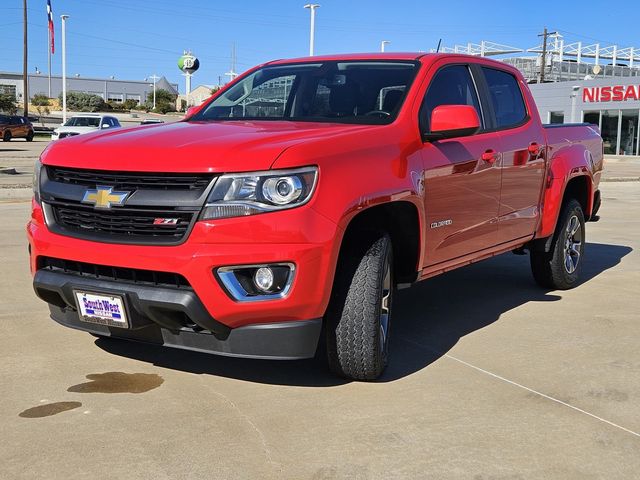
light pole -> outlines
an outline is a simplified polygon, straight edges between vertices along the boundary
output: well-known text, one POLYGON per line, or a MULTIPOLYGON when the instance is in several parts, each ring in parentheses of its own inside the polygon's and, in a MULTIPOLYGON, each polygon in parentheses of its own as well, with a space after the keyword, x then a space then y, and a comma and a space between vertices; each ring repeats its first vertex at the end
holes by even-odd
POLYGON ((27 0, 23 0, 23 99, 24 103, 23 110, 23 116, 26 117, 28 116, 28 104, 29 100, 28 81, 28 43, 27 12, 27 0))
POLYGON ((321 5, 317 4, 308 4, 303 7, 310 9, 310 37, 309 52, 309 56, 314 56, 314 48, 315 26, 315 10, 321 5))
POLYGON ((62 85, 63 119, 63 123, 66 123, 67 117, 67 109, 66 86, 66 21, 69 17, 69 15, 61 15, 62 25, 62 85))
POLYGON ((381 52, 385 52, 385 47, 386 45, 391 43, 390 41, 384 40, 382 42, 381 40, 381 45, 380 50, 381 52))
POLYGON ((153 81, 153 108, 155 111, 156 105, 156 81, 161 77, 156 76, 155 73, 153 75, 148 78, 151 78, 153 81))

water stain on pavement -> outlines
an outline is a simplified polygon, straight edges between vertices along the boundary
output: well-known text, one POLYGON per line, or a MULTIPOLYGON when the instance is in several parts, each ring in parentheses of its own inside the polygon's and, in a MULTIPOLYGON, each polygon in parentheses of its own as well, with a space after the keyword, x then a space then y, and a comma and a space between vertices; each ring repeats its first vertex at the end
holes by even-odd
POLYGON ((122 372, 108 372, 97 374, 90 374, 85 377, 90 381, 72 386, 67 389, 68 392, 79 393, 130 393, 137 394, 147 392, 160 386, 164 381, 162 377, 156 374, 135 373, 131 374, 122 372))
POLYGON ((79 402, 56 402, 53 403, 41 405, 27 409, 20 413, 18 416, 24 418, 41 418, 50 416, 78 408, 83 404, 79 402))

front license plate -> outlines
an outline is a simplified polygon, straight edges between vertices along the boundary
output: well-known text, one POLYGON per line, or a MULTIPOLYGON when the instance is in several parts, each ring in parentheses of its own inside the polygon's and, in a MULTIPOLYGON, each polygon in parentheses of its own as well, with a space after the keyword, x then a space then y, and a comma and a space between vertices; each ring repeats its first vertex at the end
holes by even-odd
POLYGON ((120 296, 103 295, 80 291, 74 291, 78 306, 81 321, 109 326, 123 328, 128 328, 128 322, 124 306, 124 299, 120 296))

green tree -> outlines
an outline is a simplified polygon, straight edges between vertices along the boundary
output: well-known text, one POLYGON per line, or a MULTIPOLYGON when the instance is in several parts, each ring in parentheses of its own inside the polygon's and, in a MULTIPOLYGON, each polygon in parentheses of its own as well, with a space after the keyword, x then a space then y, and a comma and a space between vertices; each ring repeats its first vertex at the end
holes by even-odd
POLYGON ((0 94, 0 110, 12 115, 16 113, 17 109, 15 96, 8 94, 0 94))
POLYGON ((47 115, 50 114, 50 108, 49 110, 50 101, 48 97, 42 93, 38 93, 33 96, 31 100, 31 104, 34 105, 39 116, 41 124, 44 126, 44 122, 43 115, 47 115))
MULTIPOLYGON (((176 102, 177 96, 168 91, 164 89, 156 89, 156 107, 155 111, 159 113, 163 113, 172 112, 176 110, 176 102)), ((147 103, 153 105, 153 92, 148 93, 147 103)))

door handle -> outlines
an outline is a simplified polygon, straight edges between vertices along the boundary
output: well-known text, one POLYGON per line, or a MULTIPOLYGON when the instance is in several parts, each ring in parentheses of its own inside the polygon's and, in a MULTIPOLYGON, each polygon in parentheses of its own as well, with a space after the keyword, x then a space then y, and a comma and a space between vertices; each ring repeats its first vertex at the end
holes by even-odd
POLYGON ((497 153, 492 149, 487 149, 482 155, 482 160, 486 162, 491 164, 495 163, 495 162, 497 158, 497 153))
POLYGON ((540 147, 538 143, 534 142, 533 142, 529 144, 528 149, 529 154, 537 157, 540 152, 540 147))

